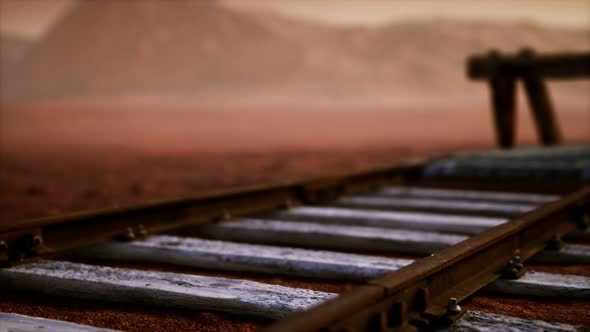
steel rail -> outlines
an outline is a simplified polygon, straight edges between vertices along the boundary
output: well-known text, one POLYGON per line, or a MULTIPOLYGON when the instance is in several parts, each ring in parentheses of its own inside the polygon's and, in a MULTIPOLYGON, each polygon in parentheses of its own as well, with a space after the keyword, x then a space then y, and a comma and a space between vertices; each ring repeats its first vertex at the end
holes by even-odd
POLYGON ((55 217, 0 223, 0 265, 11 265, 41 256, 46 256, 77 247, 98 243, 121 237, 131 238, 144 236, 149 233, 159 233, 189 226, 226 219, 231 216, 239 216, 267 211, 291 204, 304 203, 310 204, 333 199, 343 194, 354 193, 389 184, 401 184, 418 177, 423 166, 423 160, 414 160, 389 167, 360 172, 351 173, 291 182, 269 186, 254 187, 237 190, 212 193, 193 197, 149 203, 125 207, 98 210, 78 213, 55 217))
POLYGON ((434 329, 457 318, 457 313, 454 299, 460 301, 501 276, 518 272, 520 265, 508 263, 519 259, 526 260, 544 248, 554 235, 564 235, 575 228, 577 219, 587 217, 590 207, 590 185, 568 195, 558 201, 546 205, 517 219, 489 230, 380 278, 372 281, 334 299, 321 304, 316 307, 270 326, 268 331, 401 331, 413 331, 417 329, 434 329))

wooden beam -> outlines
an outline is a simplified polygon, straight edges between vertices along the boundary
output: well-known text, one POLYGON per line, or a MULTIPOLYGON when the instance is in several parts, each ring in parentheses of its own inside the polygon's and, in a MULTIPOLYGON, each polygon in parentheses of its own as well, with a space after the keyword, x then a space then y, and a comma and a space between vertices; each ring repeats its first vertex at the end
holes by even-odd
POLYGON ((454 324, 449 329, 449 331, 476 331, 499 332, 504 332, 507 330, 515 332, 536 331, 571 332, 582 331, 584 329, 568 324, 554 323, 537 320, 530 320, 509 316, 491 313, 487 313, 469 310, 454 324))
POLYGON ((163 272, 146 271, 98 266, 58 261, 41 261, 0 270, 0 288, 22 290, 55 295, 93 300, 158 305, 193 310, 212 310, 254 317, 275 319, 284 317, 292 313, 304 310, 336 296, 336 294, 304 289, 294 288, 243 280, 163 272))
POLYGON ((435 213, 481 216, 504 217, 515 217, 534 210, 537 206, 532 204, 524 204, 501 202, 482 202, 423 198, 393 197, 385 197, 380 195, 368 194, 363 195, 353 195, 342 197, 330 205, 342 207, 350 207, 362 209, 370 209, 390 211, 417 211, 435 213))
POLYGON ((497 141, 498 146, 502 148, 510 148, 514 146, 515 142, 516 102, 515 104, 516 82, 515 76, 502 74, 498 68, 495 75, 491 76, 488 82, 491 94, 491 100, 494 112, 493 112, 497 141))
POLYGON ((420 187, 402 186, 383 188, 376 193, 380 195, 395 197, 409 197, 465 201, 484 202, 535 204, 543 204, 555 201, 559 199, 558 195, 531 194, 527 193, 507 192, 491 192, 472 190, 452 189, 420 187))
POLYGON ((302 206, 289 209, 283 209, 271 214, 267 219, 280 220, 296 220, 310 222, 318 222, 345 225, 370 226, 384 228, 432 232, 443 232, 473 235, 508 221, 507 218, 440 214, 421 212, 399 211, 381 211, 373 209, 358 209, 338 207, 308 206, 302 206))
POLYGON ((314 223, 310 222, 250 219, 239 219, 234 221, 197 226, 182 233, 222 240, 228 240, 241 242, 270 244, 297 247, 350 250, 352 247, 356 251, 380 252, 417 254, 421 255, 434 253, 444 248, 465 240, 468 236, 461 235, 393 229, 388 228, 353 226, 337 224, 314 223))
POLYGON ((520 52, 520 56, 524 63, 522 70, 522 77, 526 95, 529 103, 536 126, 537 132, 539 139, 543 145, 552 145, 561 143, 561 135, 556 121, 552 103, 549 96, 548 90, 539 71, 539 68, 534 63, 536 56, 532 50, 526 49, 520 52))
POLYGON ((0 331, 3 332, 56 332, 116 332, 115 330, 92 327, 93 326, 84 325, 63 321, 28 316, 12 313, 0 313, 0 331))
POLYGON ((523 295, 539 297, 552 297, 567 298, 590 299, 590 278, 582 276, 557 274, 540 272, 528 271, 524 275, 517 279, 506 279, 500 278, 484 288, 487 291, 515 295, 523 295))
MULTIPOLYGON (((505 71, 512 75, 521 75, 524 67, 531 66, 535 67, 538 73, 542 78, 561 79, 581 79, 590 77, 590 53, 565 53, 541 55, 534 57, 534 59, 523 59, 519 55, 507 56, 502 56, 503 67, 505 71)), ((496 68, 489 54, 472 56, 468 59, 467 66, 467 73, 469 78, 477 80, 488 79, 496 74, 496 68)))
POLYGON ((161 263, 212 270, 265 273, 309 277, 315 277, 324 279, 333 278, 351 280, 366 280, 382 276, 389 272, 414 262, 414 260, 313 250, 212 240, 165 235, 149 236, 145 241, 121 242, 114 241, 76 250, 72 253, 77 257, 96 258, 107 260, 161 263))

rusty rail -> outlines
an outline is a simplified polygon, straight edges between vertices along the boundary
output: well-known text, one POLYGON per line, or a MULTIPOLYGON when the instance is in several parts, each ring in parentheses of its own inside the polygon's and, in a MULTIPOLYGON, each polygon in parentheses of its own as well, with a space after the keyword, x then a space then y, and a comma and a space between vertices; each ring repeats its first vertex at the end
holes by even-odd
POLYGON ((522 49, 518 55, 512 56, 506 56, 497 51, 492 51, 485 55, 474 56, 469 58, 467 64, 467 74, 472 79, 484 79, 488 81, 490 89, 498 146, 508 149, 514 145, 515 137, 515 106, 516 83, 518 79, 522 79, 527 97, 532 111, 540 141, 545 145, 558 144, 561 140, 561 134, 556 121, 550 97, 544 79, 571 79, 590 78, 590 53, 578 54, 570 53, 546 55, 537 55, 532 49, 522 49))
POLYGON ((238 216, 267 211, 295 203, 312 203, 332 199, 343 194, 367 190, 380 185, 403 183, 419 176, 423 162, 415 161, 381 169, 287 183, 271 186, 255 187, 232 191, 213 193, 194 197, 165 201, 160 201, 139 205, 77 213, 63 216, 13 222, 0 223, 0 265, 10 265, 38 257, 54 254, 69 249, 102 242, 121 237, 141 237, 149 233, 158 233, 183 227, 215 221, 226 218, 230 215, 238 216))

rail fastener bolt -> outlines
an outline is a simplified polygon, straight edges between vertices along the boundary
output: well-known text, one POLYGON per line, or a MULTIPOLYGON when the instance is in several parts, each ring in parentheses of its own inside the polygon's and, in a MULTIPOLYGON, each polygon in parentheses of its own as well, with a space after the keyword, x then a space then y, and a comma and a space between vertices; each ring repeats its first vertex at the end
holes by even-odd
POLYGON ((286 209, 290 209, 294 207, 296 205, 295 201, 291 199, 287 199, 283 204, 283 206, 282 207, 286 209))
POLYGON ((221 221, 228 221, 232 219, 232 216, 229 210, 225 209, 222 211, 221 218, 220 216, 221 221))
POLYGON ((18 247, 20 247, 20 250, 27 251, 33 251, 41 245, 43 241, 42 237, 40 235, 26 234, 19 242, 18 247))
POLYGON ((458 304, 458 302, 457 298, 450 298, 447 305, 447 314, 451 315, 455 315, 461 313, 462 309, 458 304))
POLYGON ((123 239, 127 241, 132 241, 136 239, 136 236, 132 228, 130 227, 128 227, 123 235, 123 239))
POLYGON ((135 232, 140 238, 144 238, 147 237, 148 233, 147 229, 145 228, 143 224, 139 224, 136 228, 136 232, 135 232))
POLYGON ((37 235, 36 234, 33 238, 32 243, 33 247, 39 247, 43 242, 43 240, 41 236, 37 235))
POLYGON ((509 279, 516 279, 520 277, 524 272, 524 266, 518 252, 508 261, 508 263, 504 270, 503 277, 509 279))

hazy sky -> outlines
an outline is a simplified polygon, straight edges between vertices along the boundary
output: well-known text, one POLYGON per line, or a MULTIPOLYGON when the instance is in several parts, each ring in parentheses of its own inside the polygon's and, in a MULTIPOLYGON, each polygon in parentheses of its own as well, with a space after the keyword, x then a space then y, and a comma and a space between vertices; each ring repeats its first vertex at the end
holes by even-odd
POLYGON ((343 24, 359 23, 380 24, 394 21, 443 17, 449 17, 506 21, 525 20, 533 21, 544 24, 578 28, 590 28, 590 0, 363 0, 272 0, 222 0, 237 7, 251 7, 264 9, 271 8, 291 16, 296 16, 343 24))
MULTIPOLYGON (((525 20, 550 25, 586 29, 590 29, 590 0, 429 0, 270 0, 222 0, 232 7, 278 11, 284 15, 340 24, 381 24, 394 21, 443 17, 504 21, 525 20)), ((16 35, 24 38, 35 39, 40 38, 76 0, 0 0, 0 34, 16 35)), ((159 0, 173 4, 174 0, 159 0)))
POLYGON ((0 34, 14 35, 25 38, 38 38, 53 24, 54 24, 73 3, 72 0, 0 0, 0 34))

